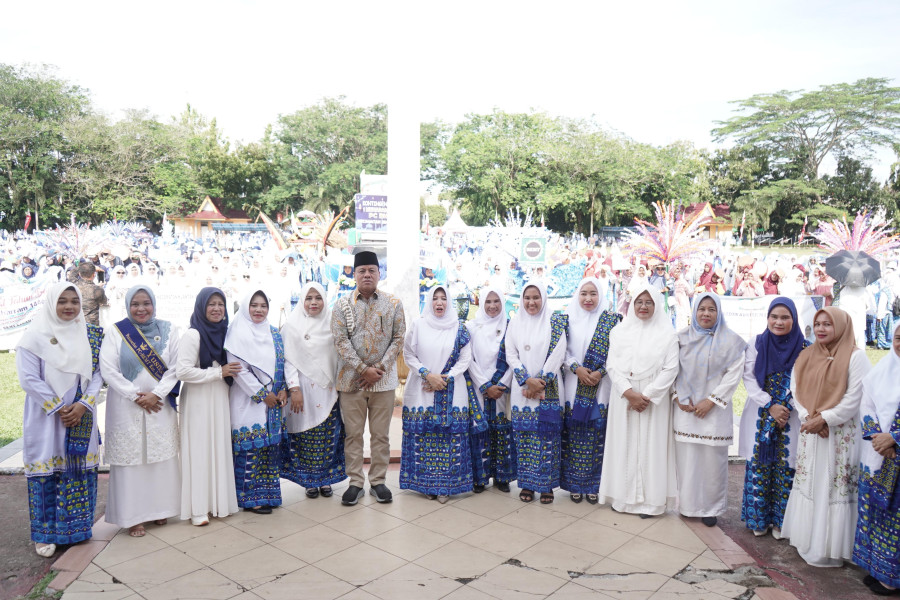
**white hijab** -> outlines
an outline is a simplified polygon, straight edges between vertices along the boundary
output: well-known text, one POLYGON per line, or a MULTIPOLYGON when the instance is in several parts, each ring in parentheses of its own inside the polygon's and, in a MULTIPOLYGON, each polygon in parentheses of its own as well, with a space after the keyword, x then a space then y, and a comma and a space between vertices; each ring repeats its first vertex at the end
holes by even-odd
POLYGON ((253 369, 254 373, 263 385, 267 385, 274 379, 276 366, 276 356, 274 344, 268 319, 258 324, 252 321, 249 310, 249 306, 254 295, 261 293, 266 297, 266 301, 270 304, 268 296, 261 290, 252 290, 244 298, 235 317, 229 325, 225 340, 225 349, 233 355, 249 364, 253 369), (260 376, 261 374, 268 378, 265 382, 260 376))
POLYGON ((569 304, 566 311, 569 317, 568 353, 580 359, 584 358, 597 326, 600 317, 608 308, 609 303, 605 293, 600 289, 604 286, 594 278, 585 278, 579 283, 569 304), (581 291, 588 284, 592 284, 597 289, 598 295, 597 304, 591 312, 586 310, 580 305, 579 296, 581 291))
POLYGON ((486 374, 493 375, 500 346, 506 332, 507 322, 505 311, 505 296, 499 287, 487 286, 482 288, 480 296, 481 300, 475 317, 470 325, 473 360, 484 369, 486 374), (494 294, 500 299, 501 309, 497 316, 491 318, 485 311, 485 304, 490 293, 494 294))
POLYGON ((606 365, 607 369, 618 373, 630 379, 644 379, 659 369, 671 342, 675 337, 675 332, 664 306, 663 296, 656 288, 645 281, 631 291, 633 303, 644 291, 649 294, 655 305, 654 314, 646 321, 638 319, 636 310, 633 306, 621 323, 610 331, 610 350, 606 365))
POLYGON ((515 339, 520 342, 518 350, 520 360, 530 374, 535 375, 541 371, 546 361, 551 340, 551 320, 552 312, 548 306, 546 285, 543 281, 539 280, 525 284, 519 309, 510 321, 509 328, 515 332, 515 339), (539 312, 535 315, 528 314, 524 307, 524 298, 525 292, 529 287, 534 287, 539 291, 542 302, 539 312))
POLYGON ((44 379, 57 396, 61 398, 78 383, 78 377, 87 382, 92 376, 92 354, 87 332, 86 320, 82 311, 71 321, 65 321, 57 315, 56 308, 60 296, 67 289, 75 290, 80 302, 82 298, 77 287, 67 282, 60 282, 51 285, 46 292, 44 304, 36 313, 32 322, 16 347, 28 350, 45 361, 44 379))
MULTIPOLYGON (((892 347, 888 352, 866 376, 863 380, 864 391, 873 399, 875 405, 877 418, 882 432, 890 432, 894 418, 900 405, 900 365, 900 359, 892 347)), ((900 326, 900 321, 894 328, 891 340, 900 326)))
POLYGON ((429 289, 423 309, 421 317, 431 328, 438 330, 444 330, 451 329, 458 330, 459 322, 455 312, 451 306, 448 286, 440 284, 429 289), (446 297, 446 307, 443 316, 439 317, 433 313, 433 299, 434 295, 437 290, 442 290, 446 297))
POLYGON ((285 359, 307 377, 321 387, 326 388, 334 385, 337 363, 337 355, 330 327, 332 310, 327 306, 327 295, 323 287, 318 282, 309 282, 301 290, 299 303, 291 313, 282 329, 285 351, 285 359), (317 291, 322 297, 323 309, 316 315, 311 317, 303 306, 308 293, 313 290, 317 291))

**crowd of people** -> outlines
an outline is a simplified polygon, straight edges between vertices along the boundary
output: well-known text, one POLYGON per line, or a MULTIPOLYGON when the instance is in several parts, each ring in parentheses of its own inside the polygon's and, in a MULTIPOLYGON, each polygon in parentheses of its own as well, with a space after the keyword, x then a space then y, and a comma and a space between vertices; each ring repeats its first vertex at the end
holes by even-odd
MULTIPOLYGON (((712 255, 693 264, 616 263, 615 256, 572 249, 568 264, 581 275, 563 312, 550 309, 549 273, 525 272, 517 290, 519 310, 509 319, 506 309, 511 278, 469 278, 477 308, 472 320, 459 319, 450 285, 438 279, 424 290, 420 316, 406 315, 399 300, 379 287, 380 265, 374 252, 357 252, 343 293, 334 297, 320 281, 298 275, 297 305, 268 290, 280 275, 255 268, 231 318, 227 304, 237 291, 207 284, 198 291, 188 328, 157 318, 153 262, 138 252, 123 269, 139 274, 113 299, 119 264, 112 267, 113 280, 101 287, 93 256, 50 285, 43 306, 17 345, 16 366, 26 396, 24 434, 32 537, 38 554, 52 557, 57 547, 90 538, 100 456, 95 404, 104 381, 108 387, 104 444, 110 475, 107 519, 141 538, 146 523, 179 518, 201 527, 241 509, 265 515, 281 504, 280 477, 300 484, 310 498, 333 496, 332 486, 349 478, 341 503, 354 506, 368 489, 379 503, 393 500, 385 479, 391 450, 388 435, 401 363, 409 370, 403 392, 400 486, 440 502, 493 485, 504 493, 515 480, 521 502, 554 503, 557 488, 568 492, 567 499, 651 518, 672 510, 713 527, 727 507, 728 447, 733 444, 732 396, 742 380, 749 396, 740 421, 739 451, 747 460, 740 515, 753 535, 787 539, 811 566, 839 566, 850 559, 867 570, 866 584, 877 594, 893 594, 900 585, 900 498, 898 444, 900 440, 900 328, 892 320, 895 268, 887 263, 883 278, 870 291, 875 303, 873 342, 891 350, 873 369, 861 346, 854 315, 829 301, 842 293, 817 259, 791 265, 712 255), (746 342, 726 324, 720 299, 724 295, 771 296, 765 329, 746 342), (806 339, 792 297, 806 292, 826 297, 812 324, 813 341, 806 339), (101 329, 91 311, 104 302, 120 305, 123 318, 101 329), (363 469, 363 432, 368 421, 372 465, 363 469), (286 312, 279 328, 271 319, 276 305, 286 312)), ((455 248, 458 261, 476 250, 455 248)))

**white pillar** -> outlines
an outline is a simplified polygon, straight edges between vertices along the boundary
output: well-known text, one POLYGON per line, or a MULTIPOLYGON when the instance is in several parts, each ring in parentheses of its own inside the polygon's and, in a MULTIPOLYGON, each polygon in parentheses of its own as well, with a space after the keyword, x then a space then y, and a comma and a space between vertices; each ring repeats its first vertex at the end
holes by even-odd
POLYGON ((397 92, 388 104, 388 188, 387 263, 388 275, 386 285, 389 292, 400 298, 405 309, 408 323, 418 316, 419 235, 420 127, 414 95, 407 86, 394 86, 397 92))

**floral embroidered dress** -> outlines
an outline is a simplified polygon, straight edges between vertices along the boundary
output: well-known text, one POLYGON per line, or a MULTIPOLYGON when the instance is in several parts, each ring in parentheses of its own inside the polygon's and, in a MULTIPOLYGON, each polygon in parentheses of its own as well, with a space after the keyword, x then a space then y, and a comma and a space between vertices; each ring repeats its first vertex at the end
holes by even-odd
POLYGON ((404 358, 411 371, 404 390, 402 421, 403 429, 400 481, 400 487, 429 495, 446 496, 464 493, 472 490, 473 484, 469 431, 473 419, 480 422, 483 430, 488 426, 474 401, 474 390, 464 374, 471 361, 470 335, 465 326, 457 321, 448 301, 443 317, 433 314, 433 295, 438 290, 446 290, 442 285, 429 289, 422 316, 411 324, 404 343, 404 358), (446 389, 437 391, 427 391, 425 378, 431 373, 445 375, 446 389))
POLYGON ((268 407, 263 401, 268 394, 286 393, 284 347, 281 335, 277 329, 268 325, 268 321, 253 324, 249 314, 249 305, 254 293, 246 298, 232 323, 225 341, 228 362, 240 362, 242 370, 234 377, 234 383, 230 389, 230 409, 235 480, 238 504, 242 508, 281 505, 280 479, 281 463, 280 445, 284 431, 284 408, 280 406, 268 407))
POLYGON ((512 369, 515 382, 511 391, 511 416, 517 455, 517 482, 521 489, 541 493, 551 493, 560 483, 562 412, 559 399, 564 393, 561 368, 565 359, 567 341, 568 319, 565 314, 552 314, 547 302, 546 290, 541 283, 528 283, 525 288, 538 287, 542 300, 540 312, 535 315, 527 315, 523 307, 510 322, 506 339, 507 361, 512 369), (546 385, 543 399, 525 398, 524 392, 528 378, 542 379, 546 385))
MULTIPOLYGON (((80 319, 81 335, 86 331, 87 343, 81 338, 82 350, 89 348, 90 358, 84 365, 93 372, 90 378, 75 374, 68 389, 64 390, 53 381, 65 381, 52 368, 39 349, 42 343, 52 352, 58 350, 64 340, 48 335, 41 339, 27 331, 16 351, 16 367, 20 384, 26 395, 24 411, 23 436, 24 440, 23 457, 28 486, 31 541, 50 544, 73 544, 91 538, 96 503, 99 433, 96 421, 96 397, 102 385, 99 363, 99 355, 103 334, 102 328, 85 323, 83 314, 75 319, 80 319), (62 408, 77 403, 87 407, 79 424, 69 428, 62 424, 59 413, 62 408)), ((57 299, 71 284, 61 283, 53 285, 47 292, 46 307, 37 319, 54 320, 57 299)))
POLYGON ((900 455, 900 390, 897 385, 900 374, 900 358, 892 349, 863 381, 862 417, 861 470, 859 486, 858 520, 853 551, 853 562, 864 568, 880 583, 895 588, 900 587, 900 484, 900 455), (884 457, 874 449, 871 440, 879 433, 889 433, 894 439, 894 457, 884 457))

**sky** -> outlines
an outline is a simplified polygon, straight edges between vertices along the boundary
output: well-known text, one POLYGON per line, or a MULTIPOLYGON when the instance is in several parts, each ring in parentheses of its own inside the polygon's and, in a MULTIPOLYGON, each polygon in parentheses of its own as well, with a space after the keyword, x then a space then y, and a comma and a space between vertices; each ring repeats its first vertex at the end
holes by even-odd
MULTIPOLYGON (((0 63, 54 65, 58 76, 90 90, 94 106, 116 118, 123 109, 147 109, 162 120, 181 113, 188 104, 216 123, 231 141, 253 142, 261 138, 267 125, 322 98, 340 96, 359 106, 401 99, 423 121, 459 122, 467 113, 538 110, 561 116, 590 118, 639 142, 662 145, 685 139, 704 149, 714 147, 709 130, 734 114, 732 101, 781 90, 803 90, 870 77, 887 77, 900 87, 900 1, 882 0, 608 1, 456 0, 452 2, 264 1, 248 0, 124 2, 120 1, 49 1, 7 3, 0 24, 0 63)), ((884 149, 870 160, 879 179, 886 179, 894 153, 884 149)))

